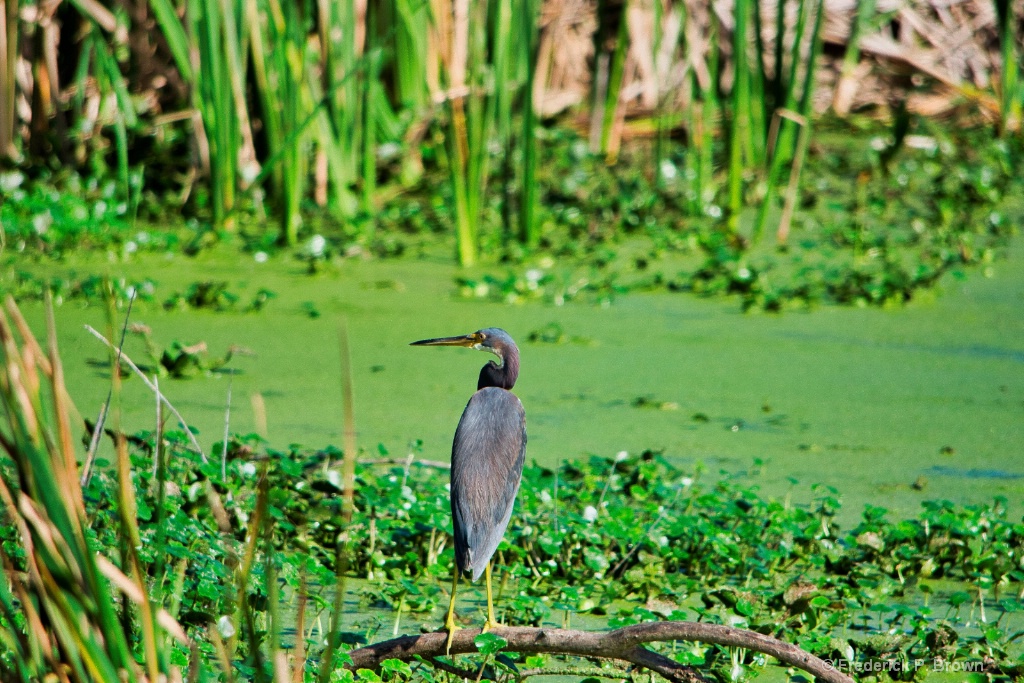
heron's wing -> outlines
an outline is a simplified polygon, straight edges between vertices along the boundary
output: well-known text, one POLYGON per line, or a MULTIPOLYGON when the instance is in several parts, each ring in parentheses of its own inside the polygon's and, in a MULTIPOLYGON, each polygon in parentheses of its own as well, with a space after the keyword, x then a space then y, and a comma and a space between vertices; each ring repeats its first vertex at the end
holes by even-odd
POLYGON ((508 524, 519 487, 524 463, 526 443, 525 416, 520 400, 509 391, 495 387, 485 387, 474 394, 467 405, 455 434, 452 456, 451 485, 451 500, 457 565, 462 570, 473 569, 473 581, 481 575, 501 540, 508 524))

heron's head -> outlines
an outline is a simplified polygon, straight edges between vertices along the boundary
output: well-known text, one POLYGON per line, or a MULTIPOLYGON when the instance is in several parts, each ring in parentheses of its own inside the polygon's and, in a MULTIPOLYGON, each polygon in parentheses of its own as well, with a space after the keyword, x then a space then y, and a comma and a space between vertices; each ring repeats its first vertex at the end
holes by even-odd
POLYGON ((499 328, 486 328, 467 335, 422 340, 410 343, 417 346, 458 346, 487 351, 497 356, 499 362, 490 361, 481 370, 478 387, 495 386, 510 389, 514 386, 519 370, 519 355, 517 346, 508 333, 499 328))
POLYGON ((412 342, 411 345, 418 346, 461 346, 490 352, 497 356, 503 362, 517 349, 516 344, 508 333, 499 328, 486 328, 466 335, 429 339, 412 342))

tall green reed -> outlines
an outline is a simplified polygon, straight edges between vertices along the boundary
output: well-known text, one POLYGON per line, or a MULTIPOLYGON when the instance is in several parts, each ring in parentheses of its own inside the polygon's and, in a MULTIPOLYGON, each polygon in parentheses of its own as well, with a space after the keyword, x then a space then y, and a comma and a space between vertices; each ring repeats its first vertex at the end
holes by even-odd
MULTIPOLYGON (((347 320, 342 317, 338 330, 339 352, 341 376, 341 391, 343 403, 343 458, 341 470, 342 486, 342 518, 346 527, 351 522, 355 507, 355 494, 357 482, 355 473, 358 456, 356 432, 351 358, 347 320)), ((335 555, 335 580, 332 613, 327 640, 321 657, 318 679, 321 683, 327 683, 339 663, 338 650, 341 644, 340 637, 347 583, 346 579, 349 572, 353 548, 352 540, 346 530, 336 538, 335 555)))
POLYGON ((1013 3, 1009 0, 994 0, 997 17, 1001 61, 999 90, 1000 130, 1004 133, 1011 130, 1019 130, 1021 123, 1023 89, 1020 83, 1020 59, 1017 43, 1017 19, 1013 3))
POLYGON ((592 89, 590 143, 592 153, 604 154, 611 162, 617 157, 619 137, 616 133, 616 122, 620 112, 620 99, 624 78, 624 69, 630 44, 627 18, 628 0, 599 0, 596 7, 598 23, 594 36, 595 63, 592 89))
POLYGON ((301 4, 290 2, 247 0, 247 14, 254 75, 260 100, 268 149, 277 161, 270 172, 279 205, 280 223, 279 242, 284 245, 294 244, 297 240, 302 221, 301 207, 308 180, 308 146, 298 127, 313 107, 306 87, 306 33, 301 4))
POLYGON ((522 149, 523 167, 520 202, 520 234, 522 242, 529 247, 536 247, 540 238, 539 224, 536 218, 537 193, 536 188, 536 177, 538 157, 537 142, 538 121, 534 106, 534 98, 537 55, 537 3, 532 0, 522 0, 518 10, 520 21, 518 39, 520 48, 517 52, 520 70, 525 72, 525 83, 521 90, 522 126, 522 149))
POLYGON ((193 101, 199 111, 207 145, 214 226, 228 230, 233 229, 235 221, 233 213, 235 206, 239 173, 238 165, 242 146, 242 126, 248 115, 244 92, 246 64, 242 47, 243 32, 237 21, 242 15, 242 0, 192 0, 187 16, 191 23, 191 33, 196 37, 199 59, 198 69, 194 73, 193 101))
MULTIPOLYGON (((783 48, 785 33, 776 33, 776 60, 769 87, 774 96, 769 113, 771 120, 767 142, 770 154, 767 158, 765 194, 759 209, 752 233, 752 240, 756 242, 761 236, 775 202, 784 169, 789 165, 791 185, 798 182, 807 145, 799 142, 809 140, 813 96, 817 64, 821 51, 821 28, 824 16, 824 4, 822 0, 798 0, 796 24, 793 29, 792 46, 788 53, 783 48)), ((785 29, 785 2, 779 1, 776 27, 785 29)), ((787 233, 788 229, 780 232, 780 236, 787 233)))
POLYGON ((430 56, 429 26, 431 21, 429 1, 425 0, 390 0, 381 4, 382 15, 380 25, 392 27, 391 42, 394 97, 403 109, 416 117, 422 116, 429 103, 430 92, 428 85, 427 67, 430 56))
POLYGON ((850 35, 843 58, 839 80, 836 86, 833 102, 833 109, 838 115, 843 116, 847 114, 851 105, 853 81, 860 59, 860 38, 866 34, 871 19, 875 14, 876 0, 860 0, 857 4, 857 9, 855 17, 852 23, 850 35))
POLYGON ((194 103, 200 115, 197 136, 208 153, 214 221, 216 227, 232 227, 238 188, 256 188, 266 183, 280 219, 279 243, 289 245, 297 242, 302 223, 302 208, 310 189, 310 158, 322 157, 327 170, 331 210, 344 219, 352 218, 360 209, 370 215, 376 187, 376 130, 385 130, 392 140, 396 135, 395 116, 379 83, 383 54, 375 20, 376 6, 361 14, 355 1, 288 3, 277 0, 187 0, 185 22, 179 20, 169 0, 154 0, 154 12, 183 78, 192 85, 194 103), (258 116, 261 125, 262 169, 257 163, 249 118, 258 116), (245 87, 250 67, 255 86, 252 98, 247 97, 245 87), (318 41, 309 41, 309 33, 315 29, 318 41))
MULTIPOLYGON (((715 135, 721 112, 721 103, 718 90, 720 57, 719 38, 722 34, 722 27, 713 13, 709 13, 709 34, 706 40, 706 74, 702 77, 696 68, 689 71, 686 85, 689 89, 689 105, 687 109, 687 126, 690 134, 686 158, 686 176, 691 179, 691 187, 687 194, 687 205, 691 214, 703 216, 709 213, 707 203, 715 198, 714 165, 715 135)), ((687 60, 694 64, 705 57, 704 46, 694 40, 687 40, 687 60)))
MULTIPOLYGON (((323 126, 336 131, 334 140, 324 145, 327 150, 331 177, 335 187, 333 194, 335 210, 342 216, 351 217, 359 211, 360 201, 356 186, 361 173, 365 172, 363 152, 372 151, 373 143, 366 126, 369 114, 366 110, 368 82, 368 76, 362 68, 362 61, 367 45, 374 37, 366 28, 366 15, 358 16, 356 3, 351 0, 340 2, 321 2, 318 19, 321 42, 323 80, 321 91, 327 103, 327 115, 322 122, 323 126)), ((372 162, 372 155, 365 163, 372 162)))
POLYGON ((129 166, 128 131, 138 126, 139 121, 125 81, 108 40, 100 31, 98 26, 92 25, 86 43, 86 55, 91 53, 95 62, 95 77, 98 90, 105 101, 114 102, 116 106, 111 107, 105 118, 113 123, 118 184, 126 201, 134 203, 134 195, 132 191, 129 166))
POLYGON ((16 136, 16 75, 15 68, 21 45, 21 36, 19 14, 20 0, 0 0, 0 158, 13 158, 17 155, 14 143, 16 136))
POLYGON ((737 0, 733 8, 731 50, 732 87, 727 96, 719 96, 721 51, 717 37, 725 32, 712 12, 708 21, 713 33, 702 43, 694 44, 692 29, 688 32, 687 59, 691 65, 705 59, 711 77, 702 76, 695 67, 688 75, 689 110, 685 117, 689 134, 686 172, 692 183, 686 197, 689 210, 699 215, 707 213, 705 202, 718 191, 714 179, 714 134, 719 120, 724 121, 723 136, 726 144, 724 229, 737 238, 729 242, 741 246, 747 241, 739 236, 740 218, 746 207, 745 186, 751 178, 764 177, 765 195, 757 213, 750 238, 757 242, 775 202, 787 167, 792 181, 787 192, 787 203, 798 184, 809 128, 816 67, 821 49, 820 32, 823 12, 821 0, 779 0, 772 24, 774 38, 770 49, 765 37, 766 27, 757 0, 737 0), (789 25, 786 12, 796 3, 796 21, 789 25))
POLYGON ((194 119, 196 139, 209 173, 211 206, 214 226, 219 229, 233 229, 235 222, 234 214, 239 178, 239 160, 244 148, 254 164, 245 87, 248 62, 245 47, 245 27, 239 24, 239 19, 245 16, 245 0, 186 0, 184 22, 170 0, 152 0, 151 7, 181 76, 191 89, 192 103, 198 114, 194 119))
POLYGON ((512 125, 512 103, 517 94, 525 113, 522 126, 523 157, 525 164, 519 207, 523 241, 537 240, 536 228, 532 220, 535 201, 522 199, 534 192, 536 172, 536 126, 529 88, 535 55, 531 33, 511 40, 509 27, 517 25, 510 19, 520 15, 519 28, 524 27, 522 15, 533 16, 532 2, 528 0, 497 0, 475 3, 464 0, 453 0, 440 10, 453 18, 452 42, 441 52, 444 113, 444 141, 441 151, 447 166, 455 209, 456 231, 459 261, 464 266, 474 265, 478 256, 480 227, 487 194, 493 145, 511 155, 512 125))
POLYGON ((756 1, 750 0, 736 0, 734 7, 733 51, 733 78, 728 139, 729 158, 728 171, 727 229, 736 234, 739 229, 739 220, 743 205, 743 179, 747 167, 744 160, 752 161, 754 144, 751 123, 751 81, 752 77, 748 60, 749 18, 752 10, 757 11, 756 1))

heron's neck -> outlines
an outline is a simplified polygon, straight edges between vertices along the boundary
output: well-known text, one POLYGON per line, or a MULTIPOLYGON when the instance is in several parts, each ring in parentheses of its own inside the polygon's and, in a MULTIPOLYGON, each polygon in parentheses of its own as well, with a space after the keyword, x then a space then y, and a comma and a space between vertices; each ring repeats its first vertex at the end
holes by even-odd
POLYGON ((512 352, 505 357, 499 356, 501 362, 489 361, 481 370, 478 381, 478 390, 487 387, 497 387, 509 390, 513 388, 519 374, 519 363, 518 354, 512 352))

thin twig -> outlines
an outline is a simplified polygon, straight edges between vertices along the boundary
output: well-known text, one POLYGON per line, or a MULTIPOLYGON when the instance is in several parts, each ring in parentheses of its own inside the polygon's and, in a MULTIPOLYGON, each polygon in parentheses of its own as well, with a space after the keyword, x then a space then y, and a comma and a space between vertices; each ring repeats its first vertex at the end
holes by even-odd
POLYGON ((475 678, 475 683, 480 683, 481 680, 484 674, 485 669, 493 657, 493 654, 487 654, 484 659, 481 663, 475 678))
MULTIPOLYGON (((208 459, 201 447, 182 416, 166 397, 166 395, 159 394, 164 404, 178 420, 192 444, 194 449, 202 458, 204 462, 208 462, 208 459)), ((121 354, 120 359, 124 361, 140 378, 150 390, 156 392, 156 388, 152 383, 131 359, 125 354, 121 354)), ((110 348, 113 348, 109 341, 101 334, 89 325, 85 325, 85 329, 110 348)))
POLYGON ((367 465, 399 465, 406 466, 407 464, 441 469, 451 469, 450 463, 446 462, 420 459, 414 460, 410 463, 408 458, 389 458, 367 459, 360 459, 359 464, 364 466, 367 465))
POLYGON ((253 411, 257 435, 266 440, 268 433, 265 402, 261 393, 257 392, 252 394, 250 398, 253 411))
POLYGON ((305 629, 305 615, 308 598, 307 573, 304 564, 300 572, 300 583, 298 591, 298 605, 296 610, 295 631, 297 635, 295 642, 295 653, 292 683, 301 683, 304 679, 305 664, 307 659, 306 648, 306 640, 303 636, 305 629))
POLYGON ((223 446, 222 451, 222 481, 226 481, 227 477, 226 472, 226 465, 228 450, 228 444, 231 406, 232 392, 232 377, 229 375, 229 380, 227 394, 225 418, 223 446))
POLYGON ((155 412, 156 420, 155 439, 153 453, 153 476, 155 480, 159 470, 159 459, 163 436, 162 429, 161 393, 159 387, 158 377, 155 375, 153 380, 154 384, 155 400, 155 412))
POLYGON ((414 460, 414 454, 410 452, 407 456, 404 462, 403 476, 401 485, 399 490, 403 490, 408 481, 411 465, 414 460))
POLYGON ((355 468, 358 455, 357 450, 354 411, 354 393, 353 389, 347 320, 343 318, 339 325, 339 348, 341 367, 341 384, 343 403, 343 456, 342 479, 343 483, 342 516, 346 523, 350 522, 354 511, 355 468))
POLYGON ((788 241, 790 226, 795 209, 797 197, 799 190, 799 181, 806 153, 810 131, 808 122, 801 117, 801 121, 794 119, 801 127, 798 139, 796 152, 793 161, 785 198, 784 207, 777 231, 777 243, 784 244, 788 241))
POLYGON ((107 400, 101 406, 96 425, 92 434, 80 481, 81 486, 84 487, 88 484, 91 468, 97 451, 99 441, 102 434, 102 429, 98 427, 104 423, 109 405, 109 395, 107 400))
MULTIPOLYGON (((99 443, 99 437, 102 433, 113 395, 113 382, 117 379, 112 377, 112 383, 107 397, 96 422, 80 481, 83 487, 87 486, 91 475, 91 471, 99 443)), ((129 298, 117 351, 116 362, 111 373, 120 373, 120 362, 123 356, 123 346, 132 308, 136 296, 134 290, 129 298)), ((89 329, 109 346, 107 347, 113 348, 108 340, 90 327, 89 329)))
POLYGON ((603 503, 612 482, 616 477, 615 474, 615 463, 613 463, 611 469, 608 473, 602 490, 596 505, 597 514, 600 514, 603 509, 603 503))
POLYGON ((558 497, 559 477, 558 475, 561 463, 560 458, 555 465, 554 471, 553 494, 553 529, 556 534, 560 532, 560 529, 558 519, 558 497))

